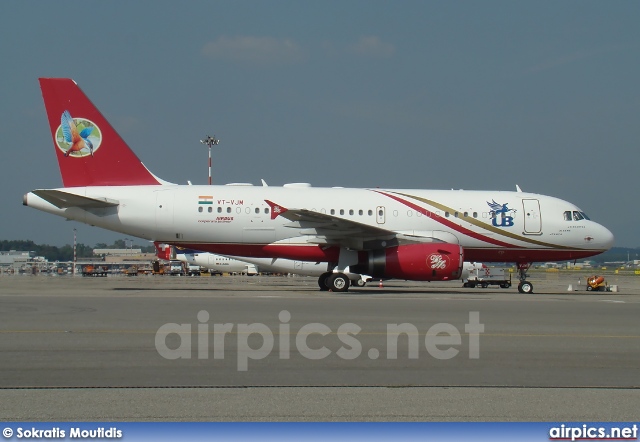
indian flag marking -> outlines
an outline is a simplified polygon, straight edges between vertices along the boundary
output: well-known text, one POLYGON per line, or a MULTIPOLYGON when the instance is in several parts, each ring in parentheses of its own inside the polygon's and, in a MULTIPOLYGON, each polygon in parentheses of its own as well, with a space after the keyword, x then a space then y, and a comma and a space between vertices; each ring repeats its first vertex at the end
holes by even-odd
POLYGON ((213 196, 199 196, 199 204, 208 205, 212 205, 213 203, 213 196))

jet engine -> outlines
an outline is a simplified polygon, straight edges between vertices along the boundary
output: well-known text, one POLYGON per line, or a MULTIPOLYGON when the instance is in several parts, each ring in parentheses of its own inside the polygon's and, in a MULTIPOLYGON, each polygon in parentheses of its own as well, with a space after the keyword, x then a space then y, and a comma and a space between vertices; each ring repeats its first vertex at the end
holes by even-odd
POLYGON ((416 244, 396 246, 370 252, 361 252, 358 265, 349 267, 351 272, 370 275, 376 278, 388 278, 427 281, 455 280, 460 278, 464 259, 462 247, 456 244, 440 243, 430 243, 426 244, 416 244))

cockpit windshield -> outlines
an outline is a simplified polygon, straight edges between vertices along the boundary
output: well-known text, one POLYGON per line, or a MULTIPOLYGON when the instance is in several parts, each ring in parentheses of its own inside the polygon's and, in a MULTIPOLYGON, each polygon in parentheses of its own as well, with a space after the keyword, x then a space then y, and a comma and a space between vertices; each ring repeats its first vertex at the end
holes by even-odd
POLYGON ((563 215, 565 221, 575 221, 586 220, 590 220, 590 219, 584 212, 578 211, 565 211, 563 215))

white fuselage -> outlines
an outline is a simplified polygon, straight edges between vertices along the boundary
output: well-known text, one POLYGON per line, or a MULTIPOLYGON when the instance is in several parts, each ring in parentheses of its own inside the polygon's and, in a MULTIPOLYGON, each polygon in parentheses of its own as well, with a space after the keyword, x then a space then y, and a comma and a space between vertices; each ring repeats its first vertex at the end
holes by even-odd
MULTIPOLYGON (((64 192, 94 198, 106 198, 120 203, 114 207, 87 209, 73 207, 60 209, 32 193, 26 194, 25 205, 81 222, 149 240, 178 245, 225 255, 286 258, 307 261, 333 260, 328 244, 323 244, 325 226, 301 226, 281 216, 273 218, 267 199, 289 209, 305 209, 355 223, 385 229, 404 239, 420 241, 434 240, 462 245, 467 261, 522 262, 575 259, 597 254, 611 247, 614 235, 604 227, 587 219, 567 219, 566 213, 582 212, 573 204, 553 197, 521 192, 495 191, 356 189, 343 188, 157 185, 153 186, 107 186, 57 189, 64 192)), ((360 238, 356 232, 351 239, 354 244, 366 244, 367 238, 360 238)))

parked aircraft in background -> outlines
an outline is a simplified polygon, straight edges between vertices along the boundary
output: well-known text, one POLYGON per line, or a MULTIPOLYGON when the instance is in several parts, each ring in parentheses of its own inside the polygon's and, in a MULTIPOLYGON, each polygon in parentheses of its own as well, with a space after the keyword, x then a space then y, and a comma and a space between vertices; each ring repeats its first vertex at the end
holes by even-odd
POLYGON ((162 180, 148 170, 71 79, 42 79, 40 83, 64 188, 38 189, 26 194, 22 200, 25 205, 69 219, 157 242, 224 255, 327 263, 327 270, 319 278, 319 284, 333 291, 346 291, 350 284, 349 273, 370 275, 375 278, 393 278, 426 281, 460 279, 463 261, 512 262, 518 265, 521 292, 533 292, 533 286, 526 278, 526 271, 533 262, 573 260, 599 254, 613 246, 614 237, 608 229, 590 219, 574 204, 554 197, 522 192, 495 191, 317 188, 298 183, 279 187, 175 185, 162 180))
MULTIPOLYGON (((206 252, 202 252, 156 243, 157 256, 164 260, 177 259, 190 265, 205 268, 213 272, 228 273, 238 273, 255 274, 260 272, 294 274, 302 276, 320 276, 327 271, 327 263, 296 261, 286 259, 268 258, 229 257, 206 252)), ((472 271, 488 267, 482 263, 463 262, 460 280, 466 281, 472 271)), ((374 278, 367 275, 350 274, 351 285, 363 287, 374 278)), ((321 290, 327 290, 326 286, 321 286, 321 290)))
MULTIPOLYGON (((165 260, 176 259, 191 265, 203 267, 213 272, 228 273, 240 273, 255 274, 260 272, 294 274, 304 276, 320 276, 328 271, 328 264, 324 262, 310 262, 273 258, 254 258, 225 256, 178 247, 155 243, 158 257, 165 260)), ((349 274, 351 285, 362 287, 372 278, 365 275, 349 274)), ((328 290, 326 286, 321 286, 321 290, 328 290)))

